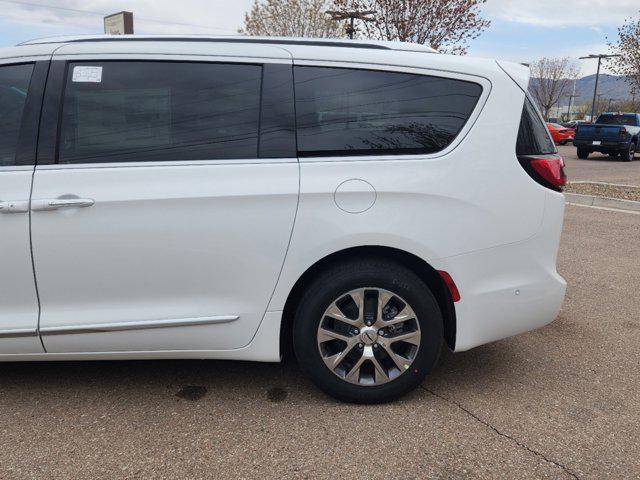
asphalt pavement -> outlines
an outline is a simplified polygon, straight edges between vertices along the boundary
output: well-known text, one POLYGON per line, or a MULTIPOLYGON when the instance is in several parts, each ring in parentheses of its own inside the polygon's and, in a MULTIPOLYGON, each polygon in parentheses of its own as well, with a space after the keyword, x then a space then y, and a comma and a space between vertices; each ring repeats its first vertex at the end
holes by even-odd
POLYGON ((317 391, 291 361, 285 365, 213 361, 187 361, 0 364, 0 478, 263 478, 594 478, 639 478, 640 470, 640 215, 568 206, 559 259, 559 270, 568 281, 567 298, 558 320, 543 329, 457 354, 444 353, 435 371, 418 390, 396 403, 374 406, 340 404, 317 391))
POLYGON ((612 159, 607 155, 596 153, 591 154, 586 160, 581 160, 577 158, 577 153, 576 148, 572 145, 558 146, 559 153, 564 157, 566 165, 565 170, 570 181, 591 181, 629 185, 640 186, 640 153, 636 154, 636 159, 632 162, 624 162, 619 157, 612 159))

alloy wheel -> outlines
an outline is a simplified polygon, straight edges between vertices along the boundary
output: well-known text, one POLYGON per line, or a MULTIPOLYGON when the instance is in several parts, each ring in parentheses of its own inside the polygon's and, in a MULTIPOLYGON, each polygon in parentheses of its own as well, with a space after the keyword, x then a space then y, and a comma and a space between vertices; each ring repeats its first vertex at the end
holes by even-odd
POLYGON ((331 303, 324 313, 317 331, 317 344, 324 363, 334 374, 346 381, 357 385, 368 386, 380 385, 393 380, 408 370, 418 354, 421 340, 420 326, 415 313, 409 304, 399 296, 385 289, 371 287, 352 290, 342 295, 331 303))

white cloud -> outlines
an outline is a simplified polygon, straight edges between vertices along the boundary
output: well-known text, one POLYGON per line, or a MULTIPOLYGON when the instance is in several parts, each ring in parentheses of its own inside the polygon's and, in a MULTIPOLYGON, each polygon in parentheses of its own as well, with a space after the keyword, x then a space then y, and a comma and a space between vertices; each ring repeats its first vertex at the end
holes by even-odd
POLYGON ((545 27, 591 27, 618 26, 622 24, 625 19, 638 14, 640 10, 640 1, 636 0, 489 0, 484 8, 489 17, 507 21, 545 27))
POLYGON ((84 29, 88 33, 96 33, 102 31, 102 15, 124 10, 133 11, 136 33, 195 34, 234 34, 243 22, 243 13, 250 8, 252 0, 128 0, 23 0, 18 0, 14 2, 0 1, 3 20, 18 24, 34 26, 45 26, 49 29, 60 30, 62 34, 67 29, 80 30, 84 29))

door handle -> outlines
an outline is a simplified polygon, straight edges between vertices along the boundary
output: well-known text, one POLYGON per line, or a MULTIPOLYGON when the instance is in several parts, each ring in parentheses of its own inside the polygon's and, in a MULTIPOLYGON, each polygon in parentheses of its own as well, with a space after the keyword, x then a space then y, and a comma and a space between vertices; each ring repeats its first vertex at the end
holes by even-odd
POLYGON ((65 208, 84 208, 92 206, 96 203, 93 199, 81 198, 59 198, 55 199, 32 200, 32 211, 50 211, 65 208))
POLYGON ((0 213, 8 214, 11 213, 25 213, 29 211, 29 204, 28 200, 21 200, 17 201, 8 201, 0 202, 0 213))

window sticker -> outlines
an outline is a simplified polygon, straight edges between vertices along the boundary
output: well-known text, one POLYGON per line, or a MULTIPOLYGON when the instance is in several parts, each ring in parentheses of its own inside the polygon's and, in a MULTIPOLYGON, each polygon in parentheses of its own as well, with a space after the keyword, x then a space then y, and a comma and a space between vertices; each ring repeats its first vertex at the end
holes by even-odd
POLYGON ((102 66, 74 66, 72 80, 74 82, 97 83, 102 83, 102 66))

